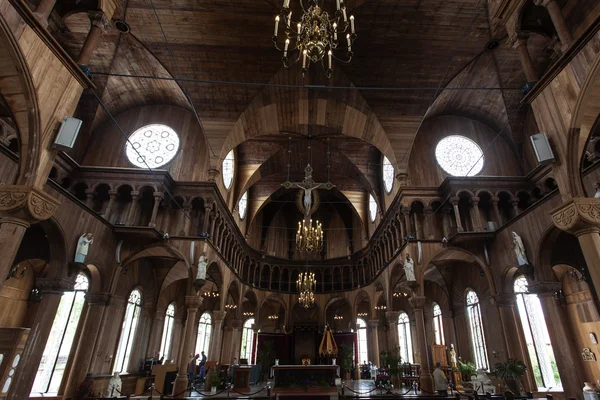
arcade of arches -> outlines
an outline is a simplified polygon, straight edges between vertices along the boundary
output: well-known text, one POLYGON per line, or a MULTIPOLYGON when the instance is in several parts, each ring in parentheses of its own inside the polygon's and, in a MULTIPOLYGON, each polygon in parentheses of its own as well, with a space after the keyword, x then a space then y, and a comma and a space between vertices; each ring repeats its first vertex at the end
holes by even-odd
MULTIPOLYGON (((125 390, 132 394, 144 360, 157 354, 179 367, 174 391, 187 387, 187 364, 194 352, 205 351, 209 360, 228 365, 238 358, 255 362, 264 335, 293 338, 297 329, 332 327, 335 332, 356 333, 356 361, 380 364, 381 351, 399 348, 403 361, 419 365, 421 388, 432 390, 433 346, 454 346, 459 357, 487 371, 510 358, 522 359, 528 370, 520 380, 525 391, 581 400, 583 383, 599 381, 600 291, 600 11, 600 0, 458 0, 452 1, 346 0, 357 21, 352 63, 335 65, 331 79, 318 64, 303 77, 297 65, 284 69, 279 52, 272 46, 273 20, 280 2, 248 0, 233 1, 0 0, 0 277, 0 398, 72 397, 87 374, 104 386, 113 372, 121 372, 125 390), (312 217, 323 225, 323 247, 306 253, 296 247, 296 230, 303 217, 303 194, 282 184, 302 181, 309 163, 314 181, 335 185, 312 190, 312 217), (296 280, 307 269, 315 274, 315 305, 307 309, 299 305, 296 280), (68 116, 83 121, 73 146, 53 146, 62 122, 68 116), (545 132, 555 159, 539 163, 530 136, 545 132), (199 266, 206 269, 206 279, 197 280, 199 266)), ((295 348, 279 356, 288 363, 297 363, 305 351, 295 348)))

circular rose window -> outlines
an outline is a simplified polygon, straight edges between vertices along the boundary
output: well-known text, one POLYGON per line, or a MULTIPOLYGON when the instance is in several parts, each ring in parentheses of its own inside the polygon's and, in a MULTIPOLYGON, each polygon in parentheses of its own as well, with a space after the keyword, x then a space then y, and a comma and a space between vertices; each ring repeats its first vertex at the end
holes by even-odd
POLYGON ((435 152, 436 159, 441 168, 450 175, 455 176, 473 176, 478 174, 482 170, 484 163, 483 153, 480 147, 472 140, 462 136, 455 135, 448 136, 439 141, 436 147, 435 152))
POLYGON ((126 154, 130 162, 134 165, 141 168, 158 168, 170 162, 175 156, 179 148, 180 142, 177 133, 171 128, 165 125, 157 124, 151 124, 143 127, 137 130, 130 136, 126 145, 126 154))

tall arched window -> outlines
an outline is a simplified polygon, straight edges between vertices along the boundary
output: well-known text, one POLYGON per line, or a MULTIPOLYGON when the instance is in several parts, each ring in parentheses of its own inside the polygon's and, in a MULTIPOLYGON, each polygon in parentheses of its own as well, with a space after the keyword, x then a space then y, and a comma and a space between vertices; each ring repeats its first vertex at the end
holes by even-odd
POLYGON ((245 218, 247 209, 247 201, 248 191, 246 191, 242 196, 239 201, 238 204, 238 208, 240 219, 242 220, 245 218))
POLYGON ((413 363, 413 352, 411 334, 410 322, 407 313, 401 312, 398 319, 398 333, 399 339, 400 355, 403 362, 413 363))
POLYGON ((171 348, 173 333, 174 318, 175 312, 175 307, 174 303, 171 303, 166 310, 165 319, 163 327, 163 332, 161 342, 160 352, 160 356, 165 360, 169 359, 171 352, 171 348))
POLYGON ((361 318, 357 318, 357 329, 358 343, 359 363, 363 363, 369 360, 368 354, 367 335, 367 325, 365 320, 361 318))
POLYGON ((234 173, 234 153, 232 149, 226 156, 222 163, 222 176, 224 185, 226 189, 230 189, 232 184, 234 173))
POLYGON ((386 193, 390 193, 393 187, 394 179, 394 168, 391 163, 389 159, 384 155, 383 160, 382 172, 384 185, 386 193))
POLYGON ((370 194, 369 195, 369 214, 371 222, 374 222, 376 218, 378 208, 377 203, 374 197, 370 194))
POLYGON ((85 274, 79 273, 76 278, 76 281, 73 292, 66 292, 62 297, 42 356, 32 388, 32 393, 57 393, 59 388, 70 353, 77 329, 79 321, 85 302, 85 294, 89 287, 89 280, 85 274))
POLYGON ((473 352, 475 360, 475 364, 478 369, 488 370, 488 365, 487 351, 483 329, 479 301, 477 294, 473 290, 468 289, 466 294, 467 314, 469 322, 473 352))
POLYGON ((254 331, 251 326, 255 323, 255 318, 250 318, 246 320, 243 326, 242 340, 240 356, 240 359, 247 359, 251 364, 254 351, 254 331))
POLYGON ((515 280, 514 287, 520 317, 535 378, 538 388, 554 389, 562 387, 547 327, 541 305, 537 295, 528 292, 528 284, 527 280, 524 276, 520 276, 515 280))
POLYGON ((435 344, 441 345, 445 345, 444 332, 443 325, 441 308, 437 303, 433 303, 433 318, 434 334, 435 344))
POLYGON ((122 327, 114 365, 113 372, 128 372, 127 370, 133 345, 136 330, 141 310, 141 302, 142 300, 140 290, 134 289, 129 296, 124 318, 122 327))
POLYGON ((197 339, 196 344, 196 354, 200 354, 203 350, 208 358, 209 354, 208 353, 211 335, 212 321, 211 315, 207 312, 205 312, 201 315, 199 323, 197 339))

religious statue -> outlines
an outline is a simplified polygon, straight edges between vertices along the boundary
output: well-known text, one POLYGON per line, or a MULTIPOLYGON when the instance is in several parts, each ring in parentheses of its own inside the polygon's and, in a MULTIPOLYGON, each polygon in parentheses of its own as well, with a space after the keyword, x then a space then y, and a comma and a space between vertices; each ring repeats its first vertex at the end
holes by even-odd
POLYGON ((93 235, 90 233, 86 233, 81 236, 78 241, 75 258, 75 262, 84 263, 86 257, 88 253, 90 244, 93 243, 93 235))
POLYGON ((529 265, 529 263, 526 255, 525 248, 523 242, 520 237, 516 232, 512 232, 513 240, 513 247, 517 258, 518 264, 518 266, 529 265))
POLYGON ((457 355, 453 344, 450 344, 450 348, 448 352, 450 360, 450 364, 452 368, 457 368, 457 355))
POLYGON ((303 201, 301 204, 301 210, 305 217, 306 218, 310 218, 310 215, 315 211, 317 211, 313 209, 313 198, 312 194, 313 190, 317 189, 322 187, 329 190, 335 186, 329 182, 323 183, 317 183, 313 181, 312 174, 312 168, 309 163, 305 169, 305 179, 301 182, 292 182, 288 181, 281 185, 288 189, 295 187, 300 189, 304 191, 303 197, 303 201))
POLYGON ((404 263, 404 269, 406 277, 406 279, 408 282, 412 281, 416 281, 414 270, 414 260, 410 257, 409 253, 406 253, 406 257, 404 263))
POLYGON ((108 384, 107 390, 105 394, 105 397, 118 397, 121 395, 122 385, 122 381, 119 375, 119 372, 114 372, 113 376, 110 380, 108 384))
POLYGON ((594 197, 595 198, 600 198, 600 182, 598 182, 594 183, 594 186, 593 186, 596 191, 594 197))
POLYGON ((197 277, 195 278, 198 280, 205 280, 206 276, 207 266, 207 259, 203 253, 199 258, 198 263, 197 277))

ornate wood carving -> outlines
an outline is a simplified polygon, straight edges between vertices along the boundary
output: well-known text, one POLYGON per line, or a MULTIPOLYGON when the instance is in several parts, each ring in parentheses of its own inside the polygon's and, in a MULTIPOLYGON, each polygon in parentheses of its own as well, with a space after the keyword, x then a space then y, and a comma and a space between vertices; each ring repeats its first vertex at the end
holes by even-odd
POLYGON ((560 229, 573 234, 577 236, 590 231, 600 231, 600 199, 588 198, 574 198, 556 209, 551 213, 554 224, 560 229))
POLYGON ((51 217, 57 209, 60 201, 50 196, 41 190, 32 186, 20 185, 2 185, 0 188, 0 216, 7 216, 19 218, 31 223, 42 221, 51 217))

